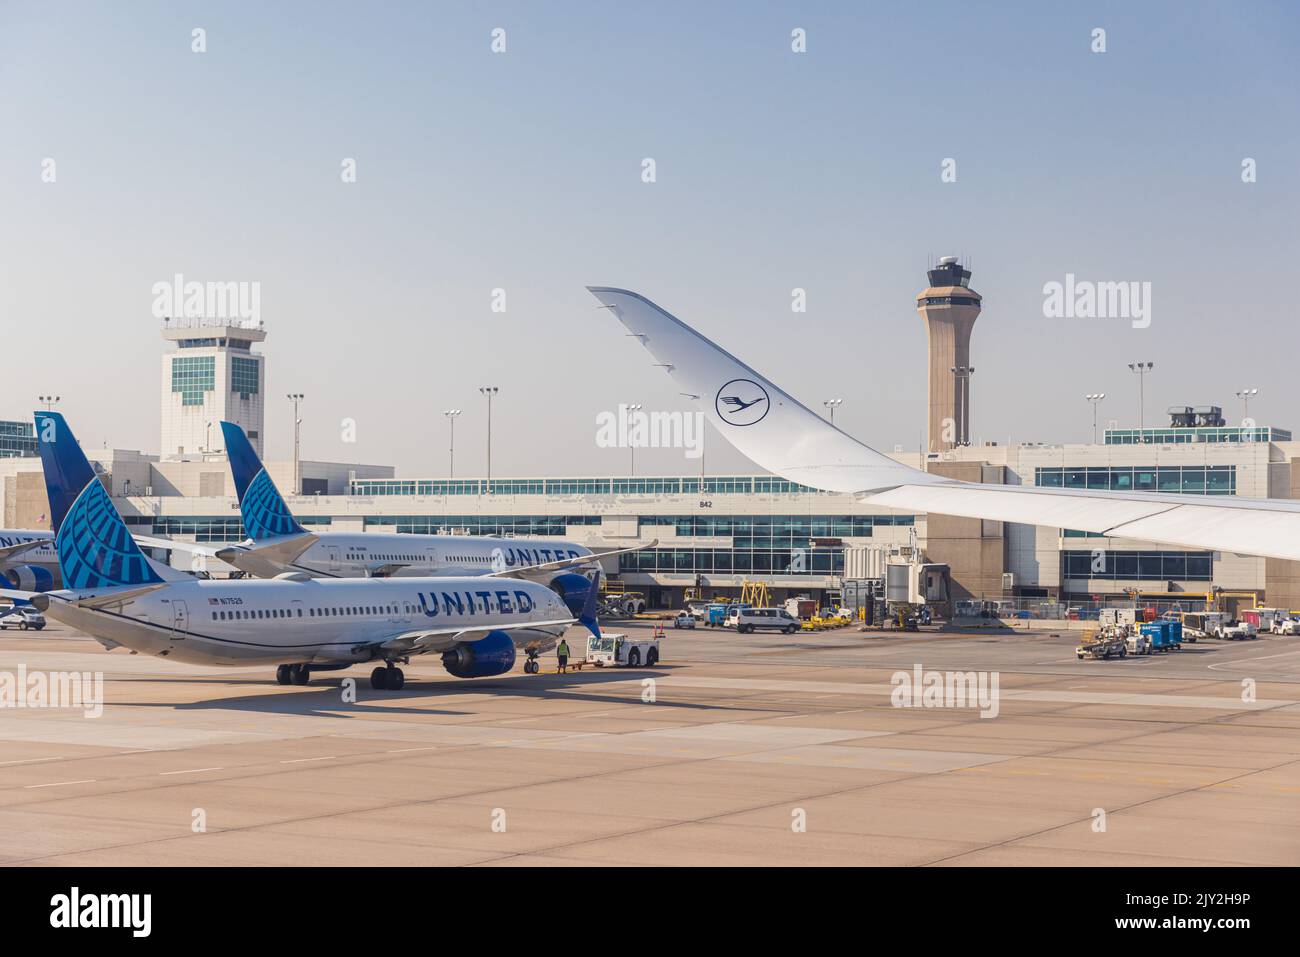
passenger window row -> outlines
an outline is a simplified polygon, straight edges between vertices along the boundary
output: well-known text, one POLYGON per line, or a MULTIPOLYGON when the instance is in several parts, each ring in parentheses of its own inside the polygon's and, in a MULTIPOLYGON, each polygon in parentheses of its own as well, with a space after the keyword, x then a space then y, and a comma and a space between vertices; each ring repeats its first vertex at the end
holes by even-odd
MULTIPOLYGON (((372 606, 314 607, 307 609, 307 617, 379 617, 398 614, 401 607, 406 615, 414 612, 414 606, 410 603, 404 603, 381 606, 372 606)), ((304 617, 304 610, 300 608, 292 609, 278 608, 274 609, 247 609, 212 611, 211 616, 213 621, 283 619, 304 617)))

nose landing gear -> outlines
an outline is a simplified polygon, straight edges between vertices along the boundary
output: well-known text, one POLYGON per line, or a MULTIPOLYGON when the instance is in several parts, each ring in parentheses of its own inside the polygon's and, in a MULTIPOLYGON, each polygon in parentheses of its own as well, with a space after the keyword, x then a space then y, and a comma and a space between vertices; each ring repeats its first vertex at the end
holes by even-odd
POLYGON ((528 674, 536 674, 540 672, 540 664, 538 660, 538 651, 535 649, 526 649, 527 659, 524 664, 524 671, 528 674))

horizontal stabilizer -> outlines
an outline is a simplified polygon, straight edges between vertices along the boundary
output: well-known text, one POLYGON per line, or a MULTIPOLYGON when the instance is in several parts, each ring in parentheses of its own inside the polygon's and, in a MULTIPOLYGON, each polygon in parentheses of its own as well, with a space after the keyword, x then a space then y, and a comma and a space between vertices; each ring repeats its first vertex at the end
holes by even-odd
POLYGON ((79 596, 71 600, 71 604, 81 607, 95 609, 122 603, 167 587, 167 583, 158 583, 131 588, 125 588, 95 595, 79 596))
POLYGON ((300 534, 270 539, 251 544, 244 544, 222 547, 215 552, 215 557, 238 567, 238 559, 242 556, 263 561, 286 565, 292 564, 319 539, 314 533, 304 532, 300 534))

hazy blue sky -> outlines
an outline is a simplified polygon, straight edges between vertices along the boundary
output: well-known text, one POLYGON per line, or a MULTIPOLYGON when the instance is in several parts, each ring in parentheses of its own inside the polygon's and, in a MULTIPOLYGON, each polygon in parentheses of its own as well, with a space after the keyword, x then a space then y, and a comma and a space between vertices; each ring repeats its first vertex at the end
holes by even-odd
MULTIPOLYGON (((0 417, 26 417, 38 392, 54 391, 85 445, 157 449, 159 324, 151 314, 152 284, 182 272, 188 279, 260 281, 268 341, 268 455, 287 455, 291 431, 286 391, 305 390, 304 456, 397 464, 403 473, 446 473, 445 408, 459 406, 457 472, 482 472, 484 408, 476 386, 496 383, 494 473, 623 473, 627 452, 595 447, 595 415, 628 400, 658 410, 684 407, 667 378, 583 289, 588 283, 633 287, 700 329, 811 404, 842 395, 837 422, 877 446, 915 448, 924 425, 924 330, 913 306, 930 256, 969 256, 985 307, 974 337, 973 431, 975 438, 1082 442, 1092 429, 1085 392, 1108 392, 1101 416, 1135 425, 1138 388, 1125 363, 1149 358, 1148 423, 1172 403, 1218 403, 1236 421, 1235 389, 1260 387, 1252 417, 1299 431, 1295 279, 1300 248, 1300 5, 1293 3, 474 3, 0 3, 0 305, 5 363, 0 417), (1043 318, 1043 285, 1070 272, 1084 279, 1152 282, 1152 322, 1043 318), (791 288, 807 289, 808 313, 790 313, 791 288), (340 442, 342 418, 358 420, 357 444, 340 442), (192 28, 206 28, 208 53, 190 52, 192 28), (1258 183, 1241 183, 1242 158, 1258 161, 1258 183), (344 157, 357 159, 358 183, 339 181, 344 157), (492 288, 507 290, 507 313, 489 311, 492 288), (791 53, 790 31, 806 29, 808 53, 791 53), (507 30, 508 53, 490 52, 494 27, 507 30), (1090 52, 1092 28, 1106 29, 1107 53, 1090 52), (658 182, 641 182, 642 158, 656 159, 658 182), (940 182, 940 162, 956 159, 957 183, 940 182), (43 158, 56 159, 57 183, 40 182, 43 158)), ((637 472, 695 472, 679 452, 642 452, 637 472)), ((748 467, 711 441, 709 471, 748 467)))

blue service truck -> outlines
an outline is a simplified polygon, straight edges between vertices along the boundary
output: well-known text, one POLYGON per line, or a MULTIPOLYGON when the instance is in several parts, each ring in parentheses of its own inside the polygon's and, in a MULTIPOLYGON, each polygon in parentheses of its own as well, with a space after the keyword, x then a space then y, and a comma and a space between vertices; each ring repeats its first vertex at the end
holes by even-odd
POLYGON ((1180 650, 1183 636, 1182 621, 1162 619, 1152 622, 1143 623, 1140 628, 1141 634, 1149 640, 1150 653, 1167 652, 1173 650, 1180 650))
POLYGON ((728 608, 728 604, 724 603, 710 603, 705 610, 704 623, 707 627, 725 627, 728 608))

